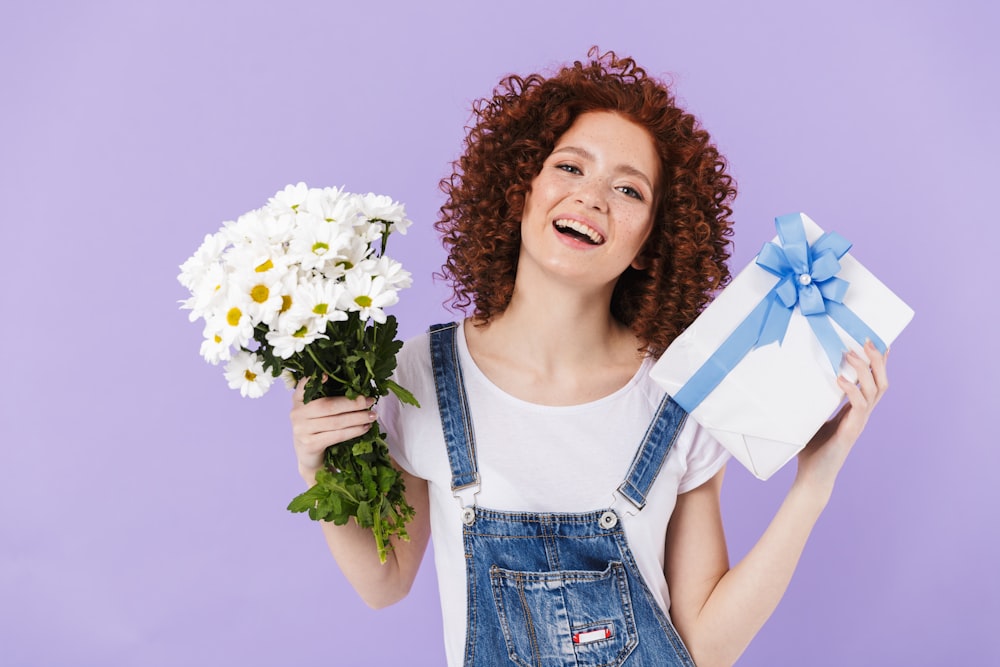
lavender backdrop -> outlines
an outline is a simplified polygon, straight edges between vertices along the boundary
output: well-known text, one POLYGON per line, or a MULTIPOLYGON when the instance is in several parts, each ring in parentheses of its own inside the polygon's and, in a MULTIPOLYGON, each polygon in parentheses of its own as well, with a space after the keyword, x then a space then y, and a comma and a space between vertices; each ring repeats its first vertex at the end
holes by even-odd
MULTIPOLYGON (((299 488, 286 420, 290 397, 280 389, 255 403, 240 398, 198 354, 200 331, 178 308, 177 268, 207 233, 295 180, 389 193, 406 203, 416 225, 395 250, 417 279, 397 311, 407 337, 450 315, 440 307, 447 291, 430 277, 442 258, 431 224, 442 199, 435 185, 457 155, 471 100, 487 93, 504 73, 531 71, 581 57, 592 43, 633 55, 653 72, 672 75, 679 95, 713 133, 739 181, 735 266, 742 266, 771 235, 773 215, 799 209, 855 241, 855 255, 915 308, 918 317, 893 348, 891 390, 852 457, 783 603, 739 665, 986 665, 1000 662, 994 630, 1000 618, 996 418, 998 365, 992 344, 996 249, 998 12, 995 3, 861 2, 807 3, 575 2, 160 2, 7 2, 0 9, 0 164, 3 385, 0 418, 0 664, 21 666, 442 664, 436 584, 428 561, 409 599, 383 612, 369 611, 353 594, 329 557, 316 525, 283 509, 299 488)), ((734 559, 741 556, 768 522, 790 480, 790 470, 762 484, 733 465, 723 497, 734 559)))

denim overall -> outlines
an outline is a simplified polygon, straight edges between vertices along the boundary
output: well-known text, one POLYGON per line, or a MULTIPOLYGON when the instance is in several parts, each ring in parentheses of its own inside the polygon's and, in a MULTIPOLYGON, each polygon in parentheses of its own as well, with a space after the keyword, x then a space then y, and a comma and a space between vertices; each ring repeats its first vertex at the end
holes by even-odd
MULTIPOLYGON (((614 667, 693 667, 694 663, 672 625, 645 584, 627 544, 618 512, 614 508, 578 513, 503 512, 476 506, 474 496, 480 484, 473 427, 457 353, 454 323, 430 328, 431 357, 438 401, 452 475, 452 490, 461 501, 467 582, 467 630, 464 666, 469 667, 614 667)), ((639 511, 687 415, 671 398, 665 396, 633 460, 625 480, 617 490, 639 511)))

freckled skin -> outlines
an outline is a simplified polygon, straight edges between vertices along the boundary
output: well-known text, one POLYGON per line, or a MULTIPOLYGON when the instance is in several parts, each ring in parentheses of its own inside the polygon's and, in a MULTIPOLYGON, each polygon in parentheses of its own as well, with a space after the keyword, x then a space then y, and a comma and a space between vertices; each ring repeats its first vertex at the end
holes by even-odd
POLYGON ((605 112, 592 112, 581 115, 561 137, 531 184, 522 219, 522 241, 518 272, 539 270, 553 277, 595 287, 610 286, 636 260, 652 229, 653 184, 658 178, 659 162, 652 139, 644 128, 616 114, 605 112), (583 239, 559 232, 554 222, 562 218, 575 220, 598 232, 604 242, 595 245, 583 239))

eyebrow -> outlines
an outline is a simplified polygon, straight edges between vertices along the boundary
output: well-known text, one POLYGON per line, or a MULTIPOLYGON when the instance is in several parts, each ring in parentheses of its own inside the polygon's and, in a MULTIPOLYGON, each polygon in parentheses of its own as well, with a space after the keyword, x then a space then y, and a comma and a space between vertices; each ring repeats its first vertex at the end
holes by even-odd
MULTIPOLYGON (((633 166, 627 163, 621 163, 615 166, 615 169, 622 172, 636 177, 642 179, 651 190, 654 188, 650 179, 644 172, 633 166)), ((584 159, 592 161, 595 160, 595 156, 584 148, 569 145, 556 148, 552 153, 553 155, 563 152, 568 152, 576 155, 584 159)))

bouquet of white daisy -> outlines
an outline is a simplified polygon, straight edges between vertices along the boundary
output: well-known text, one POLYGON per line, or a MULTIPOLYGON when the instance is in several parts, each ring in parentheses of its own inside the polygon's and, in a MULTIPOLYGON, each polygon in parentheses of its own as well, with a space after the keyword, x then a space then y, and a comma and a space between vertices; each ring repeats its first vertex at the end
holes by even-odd
MULTIPOLYGON (((246 213, 205 238, 200 248, 182 265, 178 279, 192 294, 180 307, 190 310, 190 321, 205 320, 201 355, 212 364, 224 363, 229 386, 252 398, 262 396, 280 375, 290 387, 305 377, 304 401, 326 396, 381 397, 392 391, 403 403, 418 404, 411 394, 390 379, 401 344, 396 338, 396 320, 382 310, 398 302, 398 291, 411 285, 411 275, 384 253, 389 235, 396 230, 403 235, 410 224, 402 205, 385 196, 352 194, 336 188, 309 188, 301 182, 276 193, 263 207, 246 213)), ((402 478, 390 462, 383 433, 376 421, 365 435, 325 450, 326 467, 316 474, 316 484, 289 504, 291 512, 308 512, 311 519, 344 524, 351 518, 374 532, 380 559, 384 563, 391 534, 407 539, 405 525, 414 513, 404 498, 402 478)))

